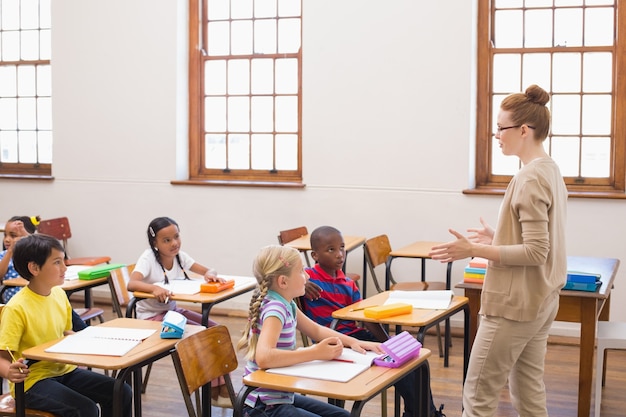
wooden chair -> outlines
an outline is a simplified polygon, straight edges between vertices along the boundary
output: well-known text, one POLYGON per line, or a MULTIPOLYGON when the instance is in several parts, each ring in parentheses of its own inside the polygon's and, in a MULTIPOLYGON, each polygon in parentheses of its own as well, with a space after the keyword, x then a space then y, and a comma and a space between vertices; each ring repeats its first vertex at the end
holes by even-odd
POLYGON ((172 356, 182 393, 189 417, 198 417, 204 415, 211 415, 211 406, 210 389, 211 381, 220 377, 224 377, 231 402, 236 405, 236 395, 231 381, 230 373, 236 370, 238 366, 237 358, 227 326, 217 325, 182 339, 177 343, 172 356), (195 398, 195 408, 192 399, 193 394, 195 398))
POLYGON ((39 233, 50 235, 56 238, 62 242, 65 252, 65 261, 66 265, 96 265, 110 262, 111 258, 107 256, 95 256, 75 258, 70 258, 68 253, 67 244, 68 239, 72 237, 69 221, 67 217, 61 217, 42 221, 41 221, 37 229, 39 233))
MULTIPOLYGON (((383 234, 366 240, 364 248, 366 262, 376 289, 380 292, 384 291, 377 277, 375 269, 381 265, 386 265, 390 254, 392 250, 388 236, 383 234)), ((389 270, 390 277, 391 290, 415 291, 434 290, 445 290, 445 282, 431 282, 424 280, 407 281, 398 283, 393 278, 389 270)), ((443 358, 444 352, 440 325, 437 323, 436 328, 439 352, 439 356, 443 358)))
MULTIPOLYGON (((284 245, 290 242, 308 234, 308 230, 305 226, 280 231, 278 237, 278 241, 280 245, 284 245)), ((311 263, 310 259, 308 255, 308 251, 302 251, 307 266, 310 267, 311 263)))

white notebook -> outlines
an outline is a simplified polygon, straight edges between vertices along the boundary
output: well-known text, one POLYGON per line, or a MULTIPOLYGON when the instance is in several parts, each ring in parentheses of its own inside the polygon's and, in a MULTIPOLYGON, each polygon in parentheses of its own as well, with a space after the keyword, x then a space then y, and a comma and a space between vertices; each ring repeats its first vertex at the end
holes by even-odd
POLYGON ((344 348, 343 354, 336 360, 327 361, 319 360, 310 361, 286 367, 274 368, 267 369, 266 372, 270 373, 318 379, 341 382, 347 382, 372 366, 373 360, 381 354, 370 352, 363 354, 354 351, 348 348, 344 348))
POLYGON ((434 309, 436 310, 448 308, 454 294, 451 290, 431 291, 409 291, 391 290, 389 296, 385 304, 402 303, 411 304, 413 308, 426 309, 434 309))
POLYGON ((155 333, 155 330, 149 329, 135 329, 114 327, 94 326, 89 326, 83 330, 74 334, 67 336, 44 351, 51 353, 84 354, 96 355, 119 356, 123 356, 136 346, 143 340, 155 333))

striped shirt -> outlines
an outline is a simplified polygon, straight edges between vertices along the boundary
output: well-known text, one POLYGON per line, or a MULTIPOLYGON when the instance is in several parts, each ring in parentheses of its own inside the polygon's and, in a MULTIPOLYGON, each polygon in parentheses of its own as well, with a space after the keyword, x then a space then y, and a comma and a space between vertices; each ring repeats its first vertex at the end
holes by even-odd
MULTIPOLYGON (((250 330, 260 335, 264 321, 270 317, 275 317, 279 319, 283 325, 276 347, 283 350, 296 350, 296 325, 297 327, 296 315, 297 307, 294 301, 289 302, 276 292, 270 290, 261 304, 259 317, 258 328, 250 330)), ((247 397, 245 401, 246 405, 253 408, 258 400, 267 405, 282 404, 292 404, 294 400, 294 393, 280 391, 268 389, 259 388, 252 391, 247 397)), ((252 360, 248 360, 245 367, 244 376, 245 376, 261 368, 252 360)))

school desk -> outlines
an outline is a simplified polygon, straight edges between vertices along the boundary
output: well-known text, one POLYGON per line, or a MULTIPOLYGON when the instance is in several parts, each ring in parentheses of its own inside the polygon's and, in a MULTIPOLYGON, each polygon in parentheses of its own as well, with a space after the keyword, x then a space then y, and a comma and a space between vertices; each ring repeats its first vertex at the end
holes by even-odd
MULTIPOLYGON (((124 318, 118 318, 102 323, 97 326, 121 327, 135 329, 154 329, 155 333, 143 341, 123 356, 112 356, 81 354, 49 353, 44 350, 57 343, 60 339, 54 340, 25 350, 22 355, 25 359, 50 361, 113 371, 118 370, 114 391, 114 415, 122 417, 122 405, 120 399, 120 394, 125 380, 132 376, 134 412, 135 417, 141 417, 142 367, 171 354, 172 350, 179 339, 160 339, 161 322, 124 318)), ((16 384, 16 411, 23 407, 23 384, 16 384)), ((195 333, 204 329, 202 326, 187 325, 185 331, 185 336, 195 333)))
MULTIPOLYGON (((560 321, 580 323, 579 381, 578 388, 578 417, 587 417, 590 413, 594 352, 597 321, 608 321, 610 312, 610 299, 611 291, 620 263, 619 259, 607 258, 568 256, 567 261, 568 270, 595 273, 601 274, 602 285, 596 292, 564 290, 560 291, 559 309, 555 320, 560 321)), ((470 347, 473 343, 478 326, 478 315, 481 305, 482 284, 458 283, 455 288, 462 288, 469 300, 470 318, 470 327, 468 336, 470 347)))
MULTIPOLYGON (((417 340, 423 343, 425 332, 430 328, 443 321, 449 320, 450 317, 462 311, 464 312, 464 358, 463 381, 465 379, 469 357, 469 338, 468 340, 470 314, 468 298, 460 296, 453 296, 452 300, 448 308, 444 310, 440 310, 420 309, 414 308, 410 314, 406 314, 384 318, 377 319, 366 317, 363 308, 384 305, 388 298, 390 291, 385 291, 356 303, 333 312, 332 316, 334 320, 331 326, 334 327, 339 320, 345 320, 361 322, 371 322, 396 326, 396 333, 399 333, 401 326, 418 327, 417 340)), ((450 327, 446 325, 445 334, 445 339, 448 346, 450 339, 450 327)))
MULTIPOLYGON (((421 260, 421 279, 428 281, 426 274, 426 260, 431 259, 430 252, 432 247, 440 244, 444 242, 424 241, 417 241, 406 246, 396 250, 392 250, 386 263, 385 289, 388 290, 390 288, 391 266, 392 261, 397 258, 412 258, 421 260)), ((447 262, 446 281, 446 289, 451 289, 451 278, 452 262, 447 262)))
MULTIPOLYGON (((105 277, 89 280, 74 279, 72 280, 67 280, 60 286, 67 294, 69 298, 74 292, 84 291, 84 302, 85 308, 91 308, 93 305, 91 294, 91 289, 101 285, 108 285, 109 276, 105 277)), ((9 279, 2 281, 3 287, 16 286, 23 287, 28 285, 28 281, 22 277, 18 277, 13 279, 9 279)), ((6 288, 2 288, 0 291, 0 297, 4 289, 6 288)))
MULTIPOLYGON (((352 417, 360 416, 362 409, 366 402, 393 385, 415 369, 415 386, 419 388, 415 399, 415 410, 419 410, 418 415, 422 417, 429 416, 429 404, 430 378, 429 367, 427 359, 431 353, 429 349, 421 348, 419 356, 396 368, 388 368, 374 365, 347 382, 341 382, 268 373, 263 370, 256 371, 243 378, 243 387, 239 392, 235 404, 234 417, 241 417, 243 404, 248 394, 256 388, 266 388, 308 395, 314 395, 339 400, 354 401, 351 412, 352 417)), ((399 408, 398 396, 396 396, 396 416, 398 416, 399 408)))
MULTIPOLYGON (((217 293, 204 293, 200 292, 193 294, 171 294, 171 300, 183 302, 200 303, 202 307, 202 325, 208 326, 209 316, 210 310, 214 305, 228 300, 252 290, 257 287, 257 282, 255 278, 251 277, 234 277, 236 282, 234 287, 217 293)), ((132 293, 136 300, 155 298, 153 294, 139 291, 132 293)), ((127 316, 132 315, 132 307, 129 306, 126 311, 127 316)), ((198 274, 192 275, 192 277, 198 274)))

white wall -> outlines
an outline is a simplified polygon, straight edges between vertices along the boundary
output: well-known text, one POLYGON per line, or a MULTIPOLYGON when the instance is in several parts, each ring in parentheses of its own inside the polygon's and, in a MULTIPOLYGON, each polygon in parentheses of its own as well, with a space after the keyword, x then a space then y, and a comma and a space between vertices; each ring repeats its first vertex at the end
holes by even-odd
MULTIPOLYGON (((153 217, 167 215, 180 222, 185 250, 201 262, 226 274, 250 274, 252 259, 261 246, 275 243, 278 230, 304 225, 310 229, 323 224, 335 225, 347 234, 371 237, 386 232, 395 248, 417 240, 449 240, 448 227, 462 230, 478 225, 479 215, 495 224, 500 197, 464 196, 461 191, 471 185, 474 105, 474 1, 356 0, 304 0, 303 136, 305 189, 179 186, 169 184, 184 170, 186 137, 185 68, 185 0, 60 0, 53 2, 54 182, 0 180, 0 220, 14 215, 69 216, 74 234, 69 247, 70 255, 109 254, 115 262, 133 263, 146 246, 145 228, 153 217)), ((568 254, 622 258, 626 225, 621 219, 625 201, 572 198, 569 203, 568 254)), ((613 300, 626 298, 625 266, 617 277, 613 300)), ((417 262, 396 261, 397 275, 418 270, 417 262)), ((357 272, 361 269, 361 250, 348 256, 348 269, 357 272)), ((626 306, 613 301, 611 318, 625 320, 626 306)), ((444 267, 431 261, 428 271, 443 278, 444 267)), ((454 263, 454 282, 461 281, 464 262, 454 263)), ((248 296, 233 301, 228 307, 247 309, 248 296)), ((557 322, 554 332, 575 331, 576 327, 557 322)))

